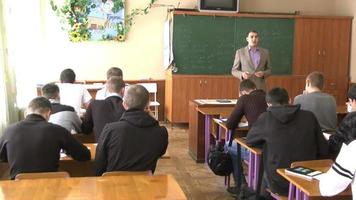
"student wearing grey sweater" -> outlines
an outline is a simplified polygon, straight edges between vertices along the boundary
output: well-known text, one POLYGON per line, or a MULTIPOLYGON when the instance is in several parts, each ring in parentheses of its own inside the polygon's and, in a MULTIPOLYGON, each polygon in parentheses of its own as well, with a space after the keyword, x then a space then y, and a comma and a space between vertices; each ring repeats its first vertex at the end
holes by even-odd
POLYGON ((307 76, 305 90, 303 94, 296 96, 294 100, 294 104, 300 104, 302 110, 308 110, 313 112, 317 119, 320 125, 323 130, 334 131, 337 125, 337 110, 336 102, 334 97, 326 93, 322 92, 324 79, 323 74, 319 72, 312 72, 307 76))

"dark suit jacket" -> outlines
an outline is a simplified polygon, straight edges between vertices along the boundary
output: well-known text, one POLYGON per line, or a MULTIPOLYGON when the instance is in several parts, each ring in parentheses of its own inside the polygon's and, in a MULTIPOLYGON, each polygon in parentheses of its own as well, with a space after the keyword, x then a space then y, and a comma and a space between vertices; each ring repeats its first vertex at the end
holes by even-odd
POLYGON ((13 124, 6 129, 0 140, 0 160, 9 162, 10 168, 10 175, 13 180, 18 173, 39 172, 52 172, 58 170, 60 154, 60 150, 62 149, 75 160, 85 161, 90 160, 90 151, 73 137, 66 129, 60 126, 49 123, 41 116, 36 114, 30 114, 23 121, 13 124))
POLYGON ((249 78, 256 84, 257 89, 261 89, 265 91, 266 91, 266 87, 265 78, 269 76, 271 73, 271 63, 268 50, 258 47, 261 55, 259 64, 255 70, 255 68, 249 54, 249 49, 247 45, 246 47, 239 49, 236 51, 234 63, 232 69, 232 75, 242 80, 242 72, 246 71, 250 73, 250 74, 254 74, 256 72, 260 71, 264 72, 264 77, 260 78, 253 75, 249 78))
POLYGON ((97 147, 95 160, 96 166, 96 174, 99 175, 107 171, 143 171, 150 170, 154 172, 157 161, 166 151, 168 143, 168 133, 165 127, 159 125, 157 121, 146 112, 138 110, 129 110, 124 113, 120 121, 107 124, 100 136, 97 147))
POLYGON ((95 135, 95 140, 98 141, 98 139, 104 127, 107 123, 118 121, 121 117, 125 110, 122 104, 122 98, 118 96, 112 96, 108 97, 104 100, 95 100, 90 103, 86 112, 82 125, 82 131, 87 134, 90 134, 93 130, 95 135))
POLYGON ((247 143, 253 146, 259 145, 263 145, 263 161, 266 175, 272 191, 283 195, 288 192, 288 181, 277 174, 276 169, 281 168, 288 168, 293 161, 314 160, 320 158, 324 158, 328 156, 328 145, 321 131, 321 129, 317 120, 313 113, 309 111, 300 110, 299 105, 289 105, 287 106, 273 106, 268 108, 266 112, 261 114, 257 121, 253 125, 247 135, 247 143))

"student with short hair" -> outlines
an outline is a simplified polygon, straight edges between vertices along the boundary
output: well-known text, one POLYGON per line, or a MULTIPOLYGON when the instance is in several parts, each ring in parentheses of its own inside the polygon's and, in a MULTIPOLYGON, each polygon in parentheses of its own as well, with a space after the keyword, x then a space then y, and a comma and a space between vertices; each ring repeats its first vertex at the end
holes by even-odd
POLYGON ((9 162, 10 168, 10 175, 13 180, 18 173, 43 172, 53 172, 58 170, 61 149, 63 149, 67 155, 71 156, 74 160, 84 161, 91 160, 90 151, 73 137, 66 129, 60 126, 47 122, 51 112, 51 103, 44 97, 37 97, 30 102, 27 109, 26 118, 23 120, 7 127, 0 139, 0 161, 9 162))
POLYGON ((303 94, 299 95, 294 98, 294 104, 300 104, 302 110, 308 110, 313 112, 317 119, 322 129, 328 132, 334 132, 336 128, 337 124, 337 107, 336 102, 334 97, 326 93, 322 92, 324 84, 324 77, 322 73, 318 72, 312 72, 306 77, 305 91, 303 94))
POLYGON ((120 121, 107 124, 100 135, 96 151, 95 164, 96 162, 96 175, 102 175, 102 173, 109 171, 143 171, 150 170, 154 172, 156 167, 157 161, 166 151, 168 143, 168 133, 165 127, 159 125, 158 121, 153 118, 148 112, 146 108, 149 106, 149 93, 142 85, 130 85, 125 91, 123 102, 126 111, 121 118, 120 121))
POLYGON ((92 98, 90 94, 83 84, 75 84, 76 76, 73 70, 68 68, 68 69, 63 70, 60 75, 60 83, 56 84, 59 86, 61 92, 60 93, 61 104, 72 106, 80 117, 80 111, 82 107, 87 108, 92 98))
POLYGON ((80 133, 81 131, 81 126, 82 122, 76 113, 73 107, 65 105, 60 104, 60 94, 59 87, 55 84, 50 83, 42 87, 42 95, 46 98, 51 102, 52 110, 49 120, 50 123, 56 124, 61 126, 67 129, 69 132, 74 133, 80 133))
POLYGON ((356 84, 352 84, 349 89, 348 94, 349 103, 352 109, 352 113, 351 111, 342 121, 336 131, 335 134, 332 134, 329 139, 330 150, 333 155, 337 155, 341 148, 343 143, 347 144, 356 139, 356 84))
MULTIPOLYGON (((265 92, 260 89, 256 89, 256 86, 253 81, 249 79, 246 79, 240 82, 240 97, 237 102, 234 108, 227 121, 226 125, 228 129, 232 130, 233 133, 236 128, 244 115, 248 121, 248 126, 251 127, 255 121, 256 121, 260 114, 266 111, 267 105, 265 98, 265 92)), ((233 141, 231 147, 228 147, 228 151, 231 157, 233 165, 233 176, 236 184, 238 177, 238 164, 240 164, 242 169, 241 163, 237 163, 237 143, 233 141)), ((241 159, 248 160, 249 155, 249 151, 245 148, 241 148, 241 159)), ((231 187, 226 190, 229 192, 235 194, 237 193, 237 187, 231 187)))
MULTIPOLYGON (((111 67, 107 72, 106 77, 107 75, 107 80, 114 76, 121 77, 123 80, 123 73, 121 69, 116 67, 111 67)), ((109 91, 107 89, 107 83, 106 83, 103 88, 97 91, 96 96, 96 100, 101 100, 105 99, 108 95, 109 91)))
POLYGON ((263 158, 265 177, 262 182, 273 192, 284 195, 288 193, 289 182, 277 174, 276 169, 281 168, 288 168, 292 162, 306 160, 313 160, 328 156, 328 145, 322 133, 318 122, 314 114, 309 111, 301 110, 299 105, 289 105, 289 97, 287 91, 283 88, 274 88, 267 93, 266 100, 268 107, 266 112, 261 114, 257 120, 252 126, 247 135, 247 144, 254 146, 263 146, 263 158))
POLYGON ((108 123, 119 121, 121 117, 125 110, 122 104, 123 103, 122 98, 125 88, 125 84, 121 77, 113 76, 107 82, 107 87, 106 85, 108 91, 107 96, 104 100, 93 100, 90 104, 84 116, 82 127, 83 133, 88 134, 94 131, 95 141, 97 141, 105 125, 108 123))

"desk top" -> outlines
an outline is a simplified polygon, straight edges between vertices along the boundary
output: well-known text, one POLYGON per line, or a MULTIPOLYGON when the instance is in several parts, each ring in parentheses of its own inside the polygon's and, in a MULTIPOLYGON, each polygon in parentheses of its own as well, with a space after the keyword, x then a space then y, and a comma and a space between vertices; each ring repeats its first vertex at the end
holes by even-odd
MULTIPOLYGON (((91 160, 94 161, 95 159, 97 143, 84 143, 85 146, 90 150, 91 156, 91 160)), ((69 156, 67 156, 67 155, 63 153, 63 155, 61 152, 61 156, 60 159, 61 161, 70 160, 74 160, 69 156)), ((169 159, 170 157, 170 155, 168 151, 166 149, 166 153, 160 158, 163 159, 169 159)))
POLYGON ((228 117, 231 113, 233 110, 234 106, 226 106, 222 107, 218 106, 212 106, 210 107, 197 107, 197 111, 205 115, 219 115, 223 117, 228 117))
POLYGON ((262 155, 262 149, 254 147, 251 147, 247 145, 246 140, 245 138, 235 138, 234 141, 235 141, 243 147, 247 149, 255 154, 260 155, 262 155))
MULTIPOLYGON (((314 179, 310 181, 291 175, 289 175, 285 173, 285 169, 277 169, 277 173, 286 179, 297 187, 310 197, 321 197, 321 195, 319 189, 319 181, 315 179, 314 179)), ((323 162, 326 160, 320 160, 322 161, 316 160, 312 160, 314 161, 305 161, 306 165, 303 165, 303 162, 299 162, 299 165, 302 166, 309 167, 316 170, 320 171, 325 172, 329 169, 332 163, 332 162, 326 163, 328 162, 323 162)), ((349 199, 346 197, 350 197, 352 194, 350 187, 347 190, 337 195, 344 196, 345 196, 345 199, 349 199)))
POLYGON ((126 176, 96 177, 66 178, 40 179, 13 181, 0 181, 0 199, 22 199, 26 198, 37 199, 118 199, 183 199, 187 198, 173 176, 170 175, 145 176, 139 175, 126 176))

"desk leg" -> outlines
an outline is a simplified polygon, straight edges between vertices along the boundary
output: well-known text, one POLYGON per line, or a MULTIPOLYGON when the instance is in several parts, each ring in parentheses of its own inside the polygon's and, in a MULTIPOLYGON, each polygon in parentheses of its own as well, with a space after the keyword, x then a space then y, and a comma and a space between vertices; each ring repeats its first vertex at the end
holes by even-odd
POLYGON ((309 200, 309 196, 307 194, 303 193, 303 200, 309 200))
POLYGON ((302 200, 302 191, 300 189, 296 188, 296 200, 302 200))
POLYGON ((238 165, 237 169, 238 167, 237 178, 237 187, 239 191, 241 189, 242 181, 242 173, 243 175, 242 166, 241 151, 241 146, 238 142, 237 145, 237 159, 238 165))
POLYGON ((296 191, 295 192, 296 188, 291 182, 289 185, 289 187, 288 200, 294 200, 294 195, 296 191))
POLYGON ((205 115, 205 163, 207 163, 207 157, 210 146, 210 126, 211 116, 209 115, 205 115))
MULTIPOLYGON (((254 174, 253 172, 254 176, 254 189, 257 190, 258 184, 258 182, 260 178, 260 162, 261 156, 259 155, 254 155, 254 174)), ((263 172, 262 173, 263 175, 263 172)))
POLYGON ((248 186, 249 188, 253 188, 255 189, 253 184, 254 182, 253 183, 254 177, 253 171, 254 161, 254 155, 250 150, 249 155, 248 171, 248 186))

